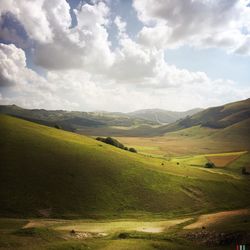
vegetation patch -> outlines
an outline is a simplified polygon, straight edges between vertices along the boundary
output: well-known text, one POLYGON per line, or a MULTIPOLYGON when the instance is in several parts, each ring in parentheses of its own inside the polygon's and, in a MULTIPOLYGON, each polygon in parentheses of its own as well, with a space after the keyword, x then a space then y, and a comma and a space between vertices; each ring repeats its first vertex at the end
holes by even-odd
POLYGON ((215 166, 215 164, 214 163, 210 161, 211 162, 207 162, 205 165, 205 168, 214 168, 215 166))
POLYGON ((101 137, 97 137, 96 140, 100 141, 105 143, 119 148, 122 149, 135 153, 137 153, 137 150, 136 149, 131 147, 132 148, 129 148, 125 146, 117 140, 111 137, 107 137, 105 138, 101 137))
POLYGON ((41 227, 35 228, 35 227, 33 228, 23 228, 16 230, 13 234, 20 236, 24 236, 27 237, 27 236, 43 238, 41 239, 45 240, 53 240, 57 238, 60 238, 60 235, 55 230, 45 227, 41 227))

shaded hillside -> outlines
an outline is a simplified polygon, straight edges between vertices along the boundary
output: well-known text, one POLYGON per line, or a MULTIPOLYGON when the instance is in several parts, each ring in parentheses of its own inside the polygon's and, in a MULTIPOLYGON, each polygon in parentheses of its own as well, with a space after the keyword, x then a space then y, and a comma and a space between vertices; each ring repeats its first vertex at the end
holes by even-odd
POLYGON ((184 118, 187 116, 189 116, 197 113, 201 111, 203 109, 196 108, 198 109, 194 109, 182 112, 170 111, 165 110, 161 109, 148 109, 140 110, 129 113, 127 114, 130 116, 139 118, 154 122, 159 123, 172 123, 178 120, 179 119, 184 118))
POLYGON ((217 133, 212 136, 213 138, 218 139, 230 140, 233 144, 236 141, 243 142, 241 143, 246 143, 249 147, 248 146, 249 150, 250 148, 250 115, 249 118, 245 119, 244 120, 227 127, 221 130, 217 133))
POLYGON ((141 213, 182 214, 195 211, 231 208, 249 205, 247 197, 249 193, 249 186, 245 181, 232 178, 226 175, 207 172, 202 169, 189 169, 177 167, 166 161, 163 167, 162 160, 145 157, 103 143, 86 137, 11 117, 0 115, 0 147, 1 151, 0 180, 0 216, 7 216, 94 217, 101 217, 118 215, 123 217, 128 213, 141 213))
POLYGON ((179 130, 192 127, 193 126, 201 125, 203 127, 213 128, 218 129, 222 129, 243 121, 250 117, 250 98, 242 101, 232 103, 221 106, 209 108, 191 116, 181 119, 176 122, 169 125, 163 126, 158 129, 158 134, 162 134, 179 130))

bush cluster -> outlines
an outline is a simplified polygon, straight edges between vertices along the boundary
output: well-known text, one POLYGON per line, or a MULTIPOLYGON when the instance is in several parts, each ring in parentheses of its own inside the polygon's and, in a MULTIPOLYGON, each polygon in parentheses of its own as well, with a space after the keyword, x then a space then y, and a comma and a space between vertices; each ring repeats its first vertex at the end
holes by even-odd
POLYGON ((125 146, 117 140, 111 137, 105 137, 107 138, 101 137, 97 137, 96 140, 103 142, 107 144, 112 145, 121 149, 129 151, 134 153, 138 153, 137 152, 135 148, 129 148, 125 146))
POLYGON ((215 164, 211 162, 207 162, 205 165, 205 168, 211 168, 215 167, 215 164))

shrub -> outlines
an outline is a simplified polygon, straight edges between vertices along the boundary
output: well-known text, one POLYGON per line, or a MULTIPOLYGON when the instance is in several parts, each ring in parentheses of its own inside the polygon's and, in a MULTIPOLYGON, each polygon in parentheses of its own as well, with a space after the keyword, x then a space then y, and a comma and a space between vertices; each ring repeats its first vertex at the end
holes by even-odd
POLYGON ((247 170, 246 167, 242 167, 242 175, 250 175, 250 174, 247 170))
POLYGON ((119 148, 124 149, 124 145, 122 144, 117 140, 111 137, 107 137, 105 140, 105 143, 115 146, 119 148))
POLYGON ((245 167, 242 167, 242 174, 245 175, 246 173, 247 172, 245 167))
POLYGON ((210 162, 208 162, 205 164, 205 168, 211 168, 215 167, 214 163, 210 162))
POLYGON ((134 148, 129 148, 129 151, 135 153, 137 153, 137 150, 134 148))
POLYGON ((129 233, 123 232, 124 233, 120 233, 118 236, 118 238, 123 239, 129 238, 129 233))
POLYGON ((96 140, 100 141, 113 146, 117 147, 121 149, 128 150, 131 152, 137 153, 136 149, 132 148, 125 147, 124 145, 117 140, 111 137, 104 138, 102 137, 97 137, 96 140))
POLYGON ((96 140, 103 142, 107 144, 112 145, 119 148, 123 149, 125 148, 123 144, 122 144, 117 140, 111 137, 104 138, 102 137, 97 137, 96 140))
POLYGON ((61 126, 57 124, 56 124, 53 126, 57 129, 61 129, 61 126))

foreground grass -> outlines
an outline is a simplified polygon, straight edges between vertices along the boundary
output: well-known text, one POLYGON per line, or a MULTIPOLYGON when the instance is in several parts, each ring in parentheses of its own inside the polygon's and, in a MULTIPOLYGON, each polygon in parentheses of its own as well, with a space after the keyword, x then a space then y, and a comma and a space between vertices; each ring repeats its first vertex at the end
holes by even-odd
POLYGON ((186 233, 201 231, 201 225, 206 225, 206 232, 226 233, 235 231, 249 233, 249 222, 250 216, 249 210, 242 210, 246 212, 237 211, 218 213, 226 216, 220 216, 220 219, 212 219, 217 215, 204 215, 177 221, 159 221, 121 220, 117 221, 109 220, 102 221, 60 220, 45 220, 41 219, 31 220, 33 227, 27 227, 28 220, 8 219, 0 219, 0 226, 1 230, 0 239, 0 249, 10 250, 11 249, 17 249, 21 250, 26 249, 62 250, 71 249, 82 250, 89 249, 96 250, 100 249, 105 250, 109 249, 113 250, 136 249, 140 250, 171 249, 177 250, 202 249, 206 250, 211 249, 215 250, 232 249, 236 248, 234 242, 219 246, 209 246, 205 244, 199 239, 193 241, 185 237, 186 233), (79 238, 75 236, 83 232, 102 232, 106 230, 108 234, 102 237, 91 236, 86 238, 79 238), (160 226, 165 229, 160 232, 144 232, 142 226, 151 228, 160 226), (194 225, 196 220, 200 226, 191 230, 183 229, 188 225, 194 225), (76 232, 74 236, 70 232, 73 228, 76 232), (204 224, 200 221, 204 217, 204 224), (207 218, 210 218, 209 225, 207 218), (133 229, 139 229, 138 231, 133 229))

